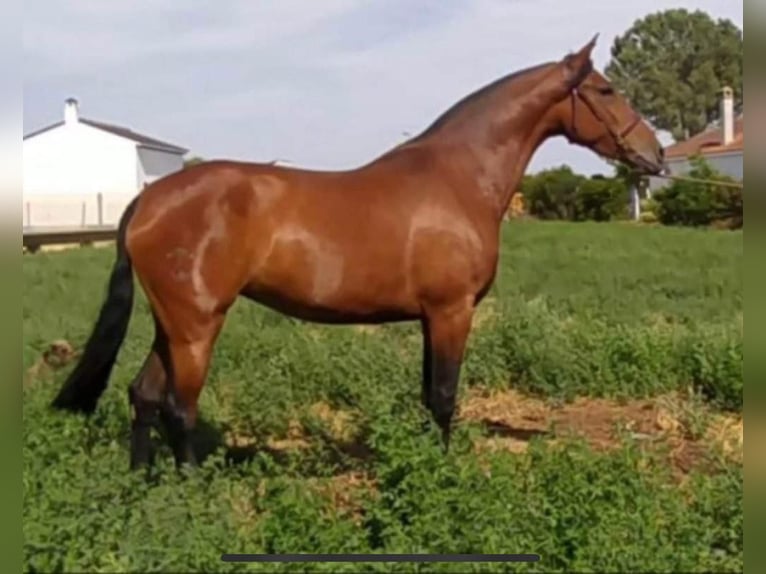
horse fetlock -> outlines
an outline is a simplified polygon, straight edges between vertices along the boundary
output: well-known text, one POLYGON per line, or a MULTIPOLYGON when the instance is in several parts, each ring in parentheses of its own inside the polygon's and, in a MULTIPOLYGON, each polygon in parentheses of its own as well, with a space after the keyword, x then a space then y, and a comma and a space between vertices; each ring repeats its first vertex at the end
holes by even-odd
POLYGON ((128 392, 129 396, 131 420, 134 427, 139 426, 152 426, 157 423, 160 404, 158 401, 146 400, 137 393, 134 387, 131 387, 128 392))
POLYGON ((431 410, 433 416, 436 422, 442 427, 449 424, 454 414, 456 403, 454 395, 450 396, 452 397, 446 398, 440 397, 438 400, 432 401, 431 410))

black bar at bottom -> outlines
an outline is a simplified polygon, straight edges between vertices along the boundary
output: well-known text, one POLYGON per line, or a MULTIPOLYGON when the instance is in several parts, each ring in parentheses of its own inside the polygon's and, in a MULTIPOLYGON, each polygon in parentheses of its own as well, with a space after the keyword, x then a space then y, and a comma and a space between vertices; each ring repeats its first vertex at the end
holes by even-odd
POLYGON ((225 562, 259 562, 263 563, 312 562, 330 562, 334 563, 343 562, 366 562, 427 563, 446 562, 455 563, 504 562, 536 562, 540 560, 540 556, 535 554, 223 554, 221 560, 225 562))

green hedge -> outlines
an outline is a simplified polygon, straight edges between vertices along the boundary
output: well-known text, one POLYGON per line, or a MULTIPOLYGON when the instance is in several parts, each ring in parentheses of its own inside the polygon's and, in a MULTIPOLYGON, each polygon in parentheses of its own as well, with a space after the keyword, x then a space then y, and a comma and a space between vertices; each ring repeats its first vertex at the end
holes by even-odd
MULTIPOLYGON (((654 193, 650 208, 660 222, 667 225, 704 226, 715 224, 731 228, 741 228, 743 224, 743 189, 734 187, 711 185, 692 181, 676 180, 654 193)), ((691 158, 691 170, 685 175, 691 178, 728 182, 737 181, 715 170, 701 157, 691 158)))
MULTIPOLYGON (((630 212, 630 192, 626 183, 629 173, 626 169, 618 167, 616 176, 610 177, 596 175, 589 178, 575 172, 567 165, 524 176, 520 187, 528 213, 536 218, 546 220, 587 221, 609 221, 629 218, 630 212)), ((736 187, 708 184, 691 181, 676 180, 654 193, 651 200, 642 202, 642 220, 646 222, 658 222, 667 225, 690 226, 714 226, 735 229, 743 227, 743 189, 736 187)), ((717 171, 701 157, 695 157, 690 160, 691 168, 685 175, 694 179, 708 180, 735 183, 735 179, 717 171)))
POLYGON ((579 221, 591 220, 598 221, 607 221, 615 219, 624 219, 628 214, 629 192, 624 182, 616 178, 608 178, 596 175, 590 178, 575 173, 567 165, 524 176, 520 189, 524 196, 528 212, 539 219, 579 221))

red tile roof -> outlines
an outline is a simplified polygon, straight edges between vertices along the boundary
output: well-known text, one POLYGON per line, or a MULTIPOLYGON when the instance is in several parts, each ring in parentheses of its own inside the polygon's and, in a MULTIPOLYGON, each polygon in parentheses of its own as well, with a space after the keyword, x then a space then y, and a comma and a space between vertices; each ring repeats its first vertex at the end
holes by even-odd
POLYGON ((669 159, 676 158, 683 158, 699 154, 704 155, 724 153, 744 150, 744 129, 743 114, 735 119, 734 132, 734 138, 732 142, 726 145, 722 144, 722 136, 720 126, 713 127, 692 137, 687 140, 675 143, 665 148, 665 157, 669 159))

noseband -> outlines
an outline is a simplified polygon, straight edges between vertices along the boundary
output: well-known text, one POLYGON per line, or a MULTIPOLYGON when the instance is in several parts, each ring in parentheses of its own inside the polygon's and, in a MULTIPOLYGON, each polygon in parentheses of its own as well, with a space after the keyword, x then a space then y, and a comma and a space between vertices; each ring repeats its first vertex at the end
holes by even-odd
POLYGON ((580 97, 585 103, 594 115, 605 127, 615 140, 618 147, 624 152, 628 153, 633 151, 624 139, 638 126, 642 119, 640 115, 634 112, 633 118, 621 129, 617 129, 613 127, 613 123, 602 108, 594 103, 586 94, 586 89, 580 88, 574 88, 570 93, 571 97, 572 115, 572 128, 574 133, 577 134, 576 121, 576 97, 580 97))

